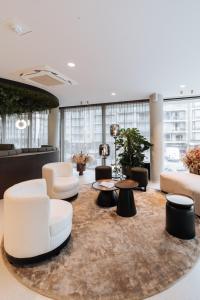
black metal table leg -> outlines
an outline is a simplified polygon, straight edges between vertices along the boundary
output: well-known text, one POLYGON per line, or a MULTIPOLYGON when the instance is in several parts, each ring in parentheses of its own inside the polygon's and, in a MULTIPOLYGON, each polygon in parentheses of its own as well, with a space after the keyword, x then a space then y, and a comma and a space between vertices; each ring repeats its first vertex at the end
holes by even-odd
POLYGON ((130 217, 136 215, 137 212, 136 209, 133 192, 132 191, 131 189, 120 189, 118 201, 117 206, 117 214, 124 217, 130 217))
POLYGON ((117 193, 114 191, 100 191, 100 192, 97 199, 97 204, 102 207, 112 207, 117 205, 118 197, 117 193))

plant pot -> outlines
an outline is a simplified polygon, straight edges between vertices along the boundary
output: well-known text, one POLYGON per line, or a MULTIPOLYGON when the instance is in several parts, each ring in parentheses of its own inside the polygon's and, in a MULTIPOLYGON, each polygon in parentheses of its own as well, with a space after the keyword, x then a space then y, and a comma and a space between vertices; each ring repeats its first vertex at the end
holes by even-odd
POLYGON ((128 178, 129 178, 131 173, 131 169, 132 167, 131 166, 123 165, 122 166, 122 174, 126 176, 128 178))
POLYGON ((189 169, 190 173, 191 173, 195 174, 200 175, 200 170, 196 168, 191 168, 189 169))
POLYGON ((84 172, 86 168, 86 164, 81 163, 77 163, 77 171, 79 172, 79 176, 83 175, 83 170, 84 172))

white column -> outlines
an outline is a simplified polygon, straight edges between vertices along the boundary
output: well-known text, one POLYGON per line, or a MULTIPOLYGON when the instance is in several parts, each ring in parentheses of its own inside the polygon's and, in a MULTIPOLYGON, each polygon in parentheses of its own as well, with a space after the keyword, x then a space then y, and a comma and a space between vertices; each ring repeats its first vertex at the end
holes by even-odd
POLYGON ((56 109, 51 109, 51 112, 49 113, 48 120, 48 144, 51 145, 55 146, 59 148, 59 108, 54 108, 56 109))
POLYGON ((151 95, 150 96, 150 141, 153 145, 151 148, 151 179, 154 183, 155 182, 159 181, 160 175, 163 169, 163 161, 164 149, 163 122, 163 96, 159 94, 155 93, 151 95))

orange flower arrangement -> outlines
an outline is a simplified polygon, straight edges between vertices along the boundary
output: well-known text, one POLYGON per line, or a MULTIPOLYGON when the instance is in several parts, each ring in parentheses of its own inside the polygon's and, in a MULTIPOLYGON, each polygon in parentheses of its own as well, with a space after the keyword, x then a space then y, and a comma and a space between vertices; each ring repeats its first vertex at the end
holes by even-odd
POLYGON ((185 155, 182 160, 185 166, 188 167, 191 172, 199 173, 200 171, 200 147, 196 147, 196 148, 188 150, 186 154, 185 155))

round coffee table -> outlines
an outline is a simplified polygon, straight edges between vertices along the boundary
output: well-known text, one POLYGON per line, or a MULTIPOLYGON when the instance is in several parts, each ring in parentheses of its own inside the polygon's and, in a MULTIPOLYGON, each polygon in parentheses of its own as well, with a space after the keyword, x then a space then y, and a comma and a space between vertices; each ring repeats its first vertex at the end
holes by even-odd
POLYGON ((118 189, 115 185, 111 188, 109 188, 105 187, 99 184, 102 182, 111 182, 115 184, 117 182, 111 179, 102 179, 97 181, 92 184, 93 188, 99 191, 101 191, 100 192, 97 199, 97 204, 102 207, 112 207, 117 205, 118 197, 116 190, 118 189))
POLYGON ((118 181, 115 185, 115 187, 119 189, 119 195, 117 205, 117 214, 124 217, 129 217, 133 216, 137 213, 135 204, 134 197, 132 189, 136 187, 138 187, 138 182, 137 182, 133 180, 120 180, 122 181, 118 181))

